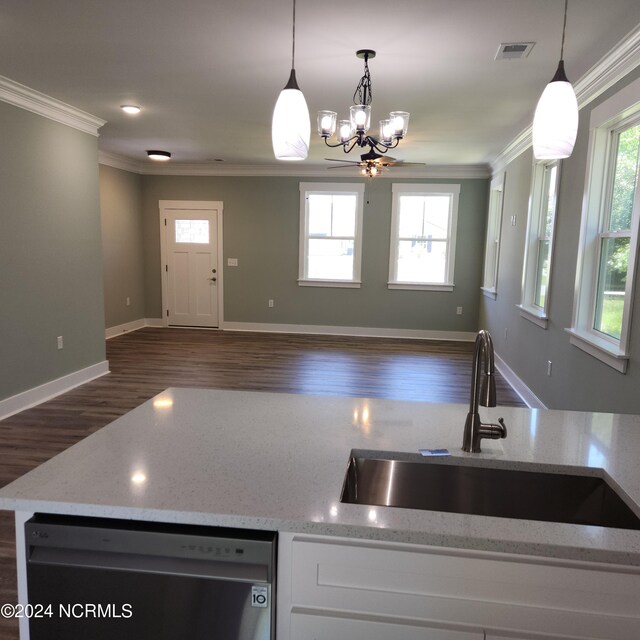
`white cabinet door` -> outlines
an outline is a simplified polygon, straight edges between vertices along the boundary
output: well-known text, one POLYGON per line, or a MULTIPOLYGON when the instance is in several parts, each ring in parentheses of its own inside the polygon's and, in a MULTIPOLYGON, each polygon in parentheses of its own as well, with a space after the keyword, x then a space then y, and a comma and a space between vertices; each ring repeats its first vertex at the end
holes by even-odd
POLYGON ((291 617, 291 638, 298 640, 484 640, 484 634, 480 631, 473 632, 445 629, 436 629, 425 626, 417 626, 395 623, 348 618, 339 618, 317 615, 294 613, 291 617))

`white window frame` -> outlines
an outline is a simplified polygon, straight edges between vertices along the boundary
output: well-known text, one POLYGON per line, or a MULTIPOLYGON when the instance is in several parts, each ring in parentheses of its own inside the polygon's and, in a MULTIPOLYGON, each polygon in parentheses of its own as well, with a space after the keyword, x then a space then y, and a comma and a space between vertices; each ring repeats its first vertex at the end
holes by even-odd
POLYGON ((619 341, 593 329, 594 312, 597 292, 600 255, 600 239, 606 220, 605 205, 613 178, 612 157, 614 153, 612 142, 616 131, 638 122, 640 118, 640 79, 638 79, 595 108, 591 113, 588 161, 577 266, 572 326, 567 329, 571 343, 620 372, 625 374, 630 356, 629 346, 631 323, 631 312, 634 302, 635 267, 637 262, 638 232, 640 213, 640 185, 636 189, 631 226, 630 249, 621 335, 619 341))
POLYGON ((390 246, 389 276, 388 289, 450 291, 454 289, 454 275, 455 255, 460 184, 434 184, 392 183, 392 212, 390 246), (450 196, 447 245, 447 258, 445 268, 445 281, 441 283, 435 282, 429 283, 397 281, 397 268, 399 237, 399 200, 401 196, 406 194, 427 196, 440 195, 450 196))
POLYGON ((481 289, 486 298, 497 299, 497 291, 501 234, 503 209, 505 173, 503 172, 493 177, 491 182, 490 189, 485 242, 483 282, 481 289))
POLYGON ((329 183, 301 182, 299 186, 300 196, 300 226, 299 249, 299 273, 298 282, 299 286, 354 288, 361 288, 362 229, 363 225, 363 199, 365 187, 364 183, 329 183), (351 194, 356 195, 356 226, 354 239, 353 260, 353 277, 349 280, 341 280, 309 278, 307 274, 308 259, 307 259, 309 235, 308 230, 308 196, 313 194, 329 195, 336 194, 351 194))
POLYGON ((561 168, 561 160, 546 160, 534 162, 527 224, 523 270, 521 302, 518 306, 522 317, 545 329, 548 325, 548 311, 552 278, 555 235, 561 168), (555 184, 555 198, 551 206, 553 210, 551 228, 549 240, 549 283, 545 297, 545 303, 543 307, 536 304, 536 290, 538 270, 540 255, 540 241, 542 237, 542 226, 546 218, 548 201, 548 193, 550 184, 549 173, 554 166, 556 167, 555 184))

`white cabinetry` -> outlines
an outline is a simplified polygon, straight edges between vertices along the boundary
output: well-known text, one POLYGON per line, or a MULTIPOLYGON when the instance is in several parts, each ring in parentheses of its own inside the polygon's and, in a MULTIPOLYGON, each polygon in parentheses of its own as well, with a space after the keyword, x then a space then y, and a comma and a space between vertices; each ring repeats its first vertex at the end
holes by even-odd
POLYGON ((640 637, 640 568, 559 560, 511 554, 503 554, 339 538, 284 534, 280 535, 278 623, 278 640, 433 640, 534 639, 627 640, 640 637))

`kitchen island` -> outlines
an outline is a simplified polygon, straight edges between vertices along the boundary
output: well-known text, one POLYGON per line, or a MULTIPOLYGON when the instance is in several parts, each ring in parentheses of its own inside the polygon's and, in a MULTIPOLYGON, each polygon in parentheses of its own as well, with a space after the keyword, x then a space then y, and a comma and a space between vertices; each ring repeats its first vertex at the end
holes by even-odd
MULTIPOLYGON (((24 557, 22 523, 34 512, 277 531, 280 535, 278 610, 278 639, 334 637, 337 629, 345 628, 344 637, 378 637, 372 629, 385 629, 380 637, 415 638, 640 638, 640 531, 341 503, 340 493, 352 449, 416 452, 423 448, 447 448, 456 459, 515 467, 527 463, 550 465, 545 469, 560 472, 580 467, 602 468, 635 513, 640 515, 640 416, 504 408, 482 409, 482 417, 493 422, 503 416, 509 430, 506 440, 484 441, 482 454, 466 454, 460 450, 467 406, 335 397, 186 389, 169 389, 1 490, 0 507, 17 511, 18 558, 24 557), (438 574, 436 584, 424 586, 428 576, 438 574), (312 571, 315 587, 309 583, 303 571, 312 571), (348 566, 349 580, 335 567, 348 566), (383 594, 388 610, 375 598, 383 594), (359 596, 350 603, 350 592, 359 596), (384 574, 386 583, 375 582, 384 574), (378 566, 379 572, 363 569, 378 566)), ((25 599, 25 575, 19 568, 20 596, 25 599)))

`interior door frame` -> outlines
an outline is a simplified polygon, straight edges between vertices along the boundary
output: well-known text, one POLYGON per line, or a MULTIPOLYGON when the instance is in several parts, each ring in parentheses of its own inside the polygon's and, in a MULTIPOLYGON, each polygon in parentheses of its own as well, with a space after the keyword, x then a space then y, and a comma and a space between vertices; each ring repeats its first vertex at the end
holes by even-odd
POLYGON ((167 214, 183 210, 217 211, 217 243, 216 250, 217 288, 218 328, 222 328, 224 320, 223 291, 223 201, 194 201, 172 200, 159 200, 159 218, 161 261, 160 265, 162 286, 162 326, 168 327, 168 275, 167 268, 168 262, 165 218, 167 214))

